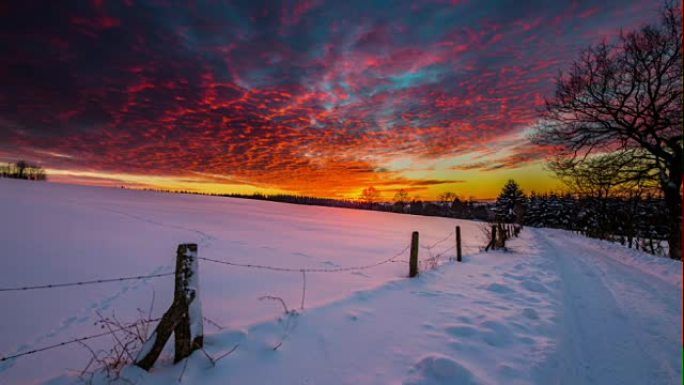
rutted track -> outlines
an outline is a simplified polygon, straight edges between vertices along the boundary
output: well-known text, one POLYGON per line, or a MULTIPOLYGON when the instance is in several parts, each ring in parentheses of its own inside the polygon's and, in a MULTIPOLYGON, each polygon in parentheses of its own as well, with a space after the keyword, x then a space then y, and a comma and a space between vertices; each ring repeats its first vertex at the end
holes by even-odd
POLYGON ((531 229, 535 234, 544 255, 553 260, 561 280, 560 317, 557 327, 559 339, 556 353, 539 370, 539 383, 552 384, 617 385, 678 384, 681 380, 681 352, 679 345, 682 339, 681 320, 681 288, 620 262, 592 244, 593 241, 575 237, 568 233, 531 229))

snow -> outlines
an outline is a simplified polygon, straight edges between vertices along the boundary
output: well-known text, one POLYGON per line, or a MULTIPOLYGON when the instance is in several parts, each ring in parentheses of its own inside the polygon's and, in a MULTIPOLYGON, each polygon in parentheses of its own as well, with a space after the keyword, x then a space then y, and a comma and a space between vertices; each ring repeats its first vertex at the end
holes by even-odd
POLYGON ((141 347, 140 350, 136 356, 135 361, 136 362, 137 362, 141 360, 145 358, 144 357, 148 355, 154 346, 157 338, 157 332, 153 331, 150 335, 149 337, 141 347))
POLYGON ((682 266, 681 262, 667 258, 655 256, 622 246, 614 242, 591 239, 564 230, 546 229, 545 231, 551 236, 562 236, 566 241, 569 247, 579 247, 591 249, 591 254, 611 259, 623 264, 639 270, 645 274, 652 275, 673 285, 678 287, 682 287, 682 266))
POLYGON ((199 271, 199 264, 197 252, 189 249, 188 248, 185 254, 190 265, 189 271, 192 272, 188 277, 186 299, 189 303, 188 315, 190 326, 190 339, 191 343, 194 343, 195 339, 203 336, 203 316, 201 304, 199 280, 199 274, 194 273, 199 271))
MULTIPOLYGON (((682 379, 681 364, 682 360, 680 344, 682 340, 681 317, 682 307, 681 280, 679 286, 650 274, 643 274, 642 265, 626 264, 616 258, 609 257, 610 251, 598 247, 600 243, 569 236, 563 232, 546 232, 537 233, 542 252, 556 263, 561 283, 559 322, 554 327, 559 346, 539 374, 544 383, 591 384, 680 384, 682 379)), ((675 269, 681 273, 680 264, 675 269)))
MULTIPOLYGON (((463 263, 447 262, 410 280, 407 265, 403 262, 382 264, 369 270, 306 274, 305 310, 300 310, 303 274, 241 268, 199 260, 203 314, 221 327, 204 322, 205 351, 215 358, 230 352, 213 365, 203 353, 194 353, 184 365, 171 365, 169 348, 150 374, 133 366, 124 370, 125 378, 139 384, 215 384, 623 384, 669 384, 681 381, 681 263, 575 235, 565 231, 527 228, 509 243, 511 251, 482 253, 480 222, 224 198, 168 194, 9 180, 0 180, 0 209, 7 221, 0 227, 0 239, 6 257, 0 258, 0 287, 7 287, 167 272, 173 270, 178 243, 199 243, 198 257, 290 268, 330 268, 365 265, 384 260, 406 248, 412 231, 420 231, 421 245, 436 244, 460 226, 465 246, 463 263), (281 297, 290 311, 286 315, 278 301, 259 301, 264 295, 281 297)), ((0 292, 0 306, 8 310, 0 320, 0 355, 6 355, 101 331, 93 325, 97 312, 130 321, 137 318, 137 308, 148 309, 154 292, 154 317, 164 313, 173 298, 173 276, 92 286, 18 292, 0 292)), ((88 361, 89 353, 77 344, 0 363, 0 384, 28 383, 58 385, 78 383, 78 372, 88 361)), ((452 236, 429 250, 420 248, 421 259, 454 246, 452 236)), ((94 348, 108 348, 114 341, 106 338, 92 340, 94 348)))

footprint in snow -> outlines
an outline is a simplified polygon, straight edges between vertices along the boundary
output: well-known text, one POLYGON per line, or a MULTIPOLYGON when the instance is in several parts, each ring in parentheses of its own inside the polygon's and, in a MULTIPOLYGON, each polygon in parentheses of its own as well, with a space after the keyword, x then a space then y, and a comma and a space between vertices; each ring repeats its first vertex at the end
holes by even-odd
POLYGON ((523 287, 528 290, 533 292, 540 293, 547 293, 548 289, 542 284, 538 282, 530 281, 524 281, 522 284, 523 287))
POLYGON ((420 360, 410 371, 411 375, 409 379, 403 382, 404 385, 444 385, 448 384, 471 385, 477 385, 481 383, 470 370, 449 357, 438 355, 430 355, 420 360))
POLYGON ((513 334, 507 326, 502 323, 495 321, 487 321, 480 324, 488 330, 484 332, 483 331, 482 336, 484 341, 491 346, 502 347, 510 345, 513 335, 513 334))
POLYGON ((530 308, 525 308, 522 312, 523 316, 529 319, 536 320, 540 319, 538 314, 534 309, 530 308))
POLYGON ((444 293, 440 291, 414 291, 411 293, 418 295, 418 296, 429 297, 435 297, 442 296, 444 293))
POLYGON ((314 257, 308 254, 300 252, 294 252, 293 255, 299 256, 310 259, 314 258, 314 257))
POLYGON ((478 329, 471 326, 463 325, 452 325, 445 327, 446 333, 452 336, 457 337, 470 337, 475 335, 479 333, 478 329))
POLYGON ((525 278, 524 276, 507 273, 505 273, 504 272, 503 277, 508 278, 519 281, 522 280, 526 279, 525 278))
POLYGON ((492 292, 500 294, 505 294, 514 293, 515 291, 508 286, 496 283, 485 286, 485 289, 492 292))
POLYGON ((362 316, 368 316, 373 314, 373 312, 371 309, 363 308, 358 308, 347 312, 345 315, 347 319, 352 321, 356 321, 362 316))

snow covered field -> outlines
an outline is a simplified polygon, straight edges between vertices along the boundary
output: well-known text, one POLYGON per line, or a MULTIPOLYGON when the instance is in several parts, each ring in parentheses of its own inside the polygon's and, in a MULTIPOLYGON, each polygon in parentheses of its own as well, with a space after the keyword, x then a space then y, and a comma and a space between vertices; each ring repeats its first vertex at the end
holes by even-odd
MULTIPOLYGON (((437 245, 429 251, 421 248, 421 258, 452 248, 454 225, 461 225, 465 246, 463 264, 449 262, 414 279, 407 279, 406 263, 386 263, 371 269, 338 273, 307 273, 305 308, 301 311, 302 274, 246 269, 200 261, 200 283, 204 314, 223 328, 204 323, 206 351, 215 357, 239 347, 213 367, 203 354, 193 354, 181 379, 184 384, 676 384, 681 382, 682 264, 556 230, 528 229, 510 243, 512 251, 481 253, 476 247, 484 245, 478 222, 212 197, 178 195, 7 180, 0 180, 0 241, 4 255, 0 259, 0 288, 172 272, 177 243, 198 242, 200 257, 237 262, 294 268, 330 268, 364 265, 385 260, 405 250, 413 230, 421 232, 421 245, 437 245), (300 315, 285 320, 279 303, 257 299, 265 295, 281 296, 300 315), (273 350, 285 333, 286 323, 290 333, 279 349, 273 350)), ((153 316, 162 315, 172 300, 173 276, 87 286, 0 293, 0 356, 6 356, 101 331, 93 324, 98 313, 131 321, 137 319, 137 308, 148 309, 154 296, 153 316)), ((0 363, 0 384, 73 384, 91 355, 82 346, 74 344, 0 363)), ((139 384, 177 384, 183 365, 171 366, 166 359, 149 374, 134 367, 124 371, 127 379, 139 384)), ((88 341, 93 348, 108 348, 114 341, 107 337, 88 341)), ((409 257, 406 251, 397 260, 409 257)))

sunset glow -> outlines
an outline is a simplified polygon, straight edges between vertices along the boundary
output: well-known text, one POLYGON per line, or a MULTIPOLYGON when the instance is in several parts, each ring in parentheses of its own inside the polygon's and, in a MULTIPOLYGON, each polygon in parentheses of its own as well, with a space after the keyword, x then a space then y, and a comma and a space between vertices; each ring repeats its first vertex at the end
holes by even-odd
POLYGON ((429 200, 448 190, 465 197, 493 198, 506 180, 514 177, 525 190, 548 191, 562 188, 542 166, 550 150, 534 146, 527 140, 545 98, 553 93, 557 71, 567 68, 583 47, 658 18, 658 1, 555 2, 441 1, 358 2, 311 0, 283 2, 204 2, 173 6, 158 2, 96 0, 91 3, 49 2, 38 13, 36 4, 20 3, 0 5, 0 31, 6 44, 0 45, 0 162, 27 159, 45 167, 51 181, 71 183, 223 193, 290 193, 341 198, 356 198, 362 189, 374 185, 387 200, 400 189, 429 200))

